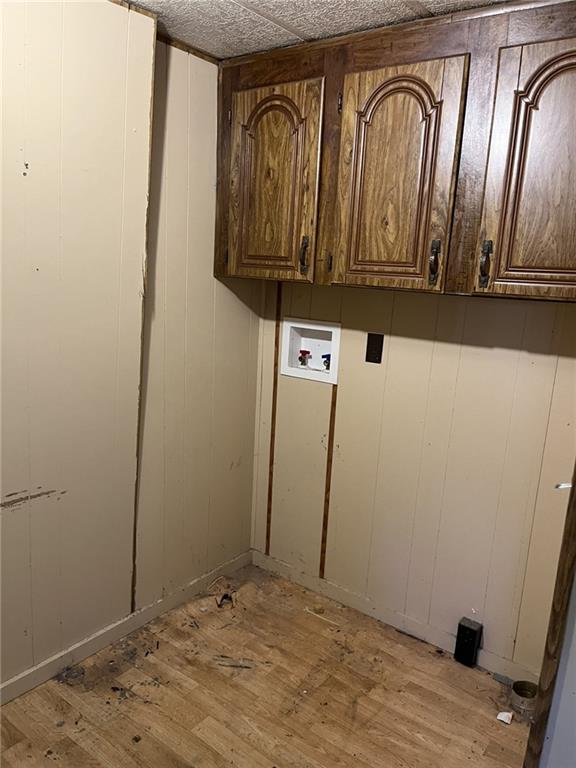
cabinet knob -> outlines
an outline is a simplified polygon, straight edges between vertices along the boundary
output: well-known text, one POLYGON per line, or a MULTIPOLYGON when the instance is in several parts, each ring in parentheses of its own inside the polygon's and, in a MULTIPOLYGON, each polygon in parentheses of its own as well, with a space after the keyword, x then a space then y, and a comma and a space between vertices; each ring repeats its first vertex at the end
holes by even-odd
POLYGON ((437 239, 433 239, 431 245, 429 259, 428 282, 430 286, 436 285, 439 272, 441 245, 441 240, 437 239))
POLYGON ((309 245, 309 238, 306 234, 302 238, 300 247, 299 258, 300 272, 305 275, 308 271, 307 253, 309 245))
POLYGON ((480 287, 484 288, 488 287, 491 267, 491 256, 493 252, 493 240, 484 240, 481 253, 479 275, 479 283, 480 287))

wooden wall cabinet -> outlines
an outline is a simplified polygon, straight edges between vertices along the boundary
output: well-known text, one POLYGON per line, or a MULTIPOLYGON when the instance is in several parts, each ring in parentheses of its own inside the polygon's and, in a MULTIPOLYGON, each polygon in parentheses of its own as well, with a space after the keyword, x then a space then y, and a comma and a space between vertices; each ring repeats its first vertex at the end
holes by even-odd
POLYGON ((505 48, 501 52, 481 233, 477 251, 475 290, 479 292, 576 299, 576 39, 505 48))
POLYGON ((337 240, 334 282, 352 285, 395 287, 441 291, 452 215, 459 134, 461 128, 466 60, 464 56, 419 62, 415 64, 347 74, 345 78, 339 164, 337 208, 337 240))
POLYGON ((342 285, 367 286, 460 294, 508 295, 576 301, 576 1, 532 0, 475 10, 234 59, 221 63, 216 274, 342 285))
POLYGON ((323 79, 313 79, 234 93, 231 115, 231 155, 228 245, 228 275, 312 282, 314 270, 323 79))

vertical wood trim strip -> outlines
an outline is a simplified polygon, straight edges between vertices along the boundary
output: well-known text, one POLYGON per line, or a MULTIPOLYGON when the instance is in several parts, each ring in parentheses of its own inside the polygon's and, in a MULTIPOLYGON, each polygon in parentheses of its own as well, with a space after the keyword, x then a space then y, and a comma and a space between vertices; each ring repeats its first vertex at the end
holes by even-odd
POLYGON ((524 768, 538 768, 545 738, 564 638, 569 604, 576 575, 576 468, 575 466, 562 542, 543 662, 539 683, 535 714, 530 730, 525 759, 523 764, 524 768))
MULTIPOLYGON (((144 415, 143 386, 146 370, 146 356, 145 352, 146 336, 148 330, 146 307, 148 268, 148 243, 150 223, 150 193, 147 198, 145 228, 146 234, 142 286, 140 338, 140 359, 137 416, 136 451, 136 475, 134 487, 134 507, 132 531, 132 560, 130 594, 130 612, 134 613, 136 609, 136 596, 138 575, 137 570, 139 522, 139 507, 138 503, 140 491, 142 468, 142 453, 144 430, 144 415)), ((152 181, 152 137, 154 113, 154 102, 156 83, 156 45, 154 42, 151 65, 151 92, 149 118, 149 133, 150 137, 148 159, 148 185, 150 189, 152 181)), ((150 14, 154 21, 154 40, 156 39, 157 23, 155 14, 150 14)))
POLYGON ((335 425, 337 398, 337 383, 332 386, 332 394, 330 414, 327 453, 326 476, 325 485, 324 506, 320 558, 319 577, 324 579, 325 575, 326 556, 329 514, 331 483, 333 456, 335 425))
POLYGON ((278 384, 278 375, 280 344, 280 333, 282 310, 282 284, 279 280, 277 284, 276 302, 275 335, 272 400, 269 463, 267 507, 266 538, 265 551, 266 555, 270 555, 271 526, 272 516, 273 483, 275 450, 275 442, 278 384))
POLYGON ((132 554, 130 595, 130 612, 134 613, 136 609, 136 597, 138 574, 138 565, 137 561, 138 553, 139 509, 138 501, 140 492, 142 469, 142 457, 144 417, 143 389, 142 384, 146 373, 145 366, 146 362, 144 349, 145 345, 145 337, 147 328, 146 321, 146 276, 144 276, 144 284, 142 300, 140 350, 140 375, 138 395, 136 447, 136 475, 134 487, 134 505, 132 525, 132 540, 131 544, 132 554))

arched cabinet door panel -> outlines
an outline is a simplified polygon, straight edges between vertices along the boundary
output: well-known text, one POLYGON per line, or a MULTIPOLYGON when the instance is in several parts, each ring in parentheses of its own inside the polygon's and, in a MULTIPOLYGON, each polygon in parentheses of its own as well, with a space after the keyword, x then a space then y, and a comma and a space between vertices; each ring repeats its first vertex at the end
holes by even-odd
POLYGON ((467 58, 460 56, 349 74, 345 76, 339 166, 336 252, 334 282, 354 285, 380 286, 442 291, 449 242, 464 96, 467 58))
POLYGON ((478 292, 530 296, 540 298, 576 299, 576 39, 502 49, 501 53, 480 238, 477 249, 474 290, 478 292))
POLYGON ((322 78, 237 92, 233 96, 232 119, 228 253, 228 275, 302 281, 313 281, 316 234, 317 200, 323 85, 322 78))

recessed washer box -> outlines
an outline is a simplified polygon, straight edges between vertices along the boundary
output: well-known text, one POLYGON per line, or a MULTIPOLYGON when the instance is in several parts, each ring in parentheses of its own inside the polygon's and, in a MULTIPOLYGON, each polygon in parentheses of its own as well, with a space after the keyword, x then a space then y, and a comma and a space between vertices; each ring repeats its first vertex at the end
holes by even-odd
POLYGON ((333 384, 337 382, 341 328, 339 324, 305 320, 293 318, 283 319, 281 359, 281 374, 333 384))

